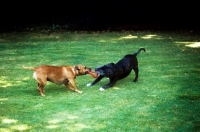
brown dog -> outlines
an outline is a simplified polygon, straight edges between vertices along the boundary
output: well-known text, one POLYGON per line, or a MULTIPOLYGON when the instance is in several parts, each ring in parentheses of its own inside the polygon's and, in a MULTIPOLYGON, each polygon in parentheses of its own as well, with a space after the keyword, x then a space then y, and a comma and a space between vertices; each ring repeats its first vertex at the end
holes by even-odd
POLYGON ((82 93, 82 91, 78 90, 76 86, 75 81, 76 76, 83 75, 85 75, 92 71, 91 70, 91 69, 81 64, 80 64, 76 66, 52 66, 46 65, 35 67, 37 68, 32 67, 28 67, 22 66, 22 68, 32 70, 34 71, 33 75, 34 79, 38 82, 38 90, 41 96, 45 96, 43 92, 43 88, 44 88, 48 80, 49 81, 58 84, 63 84, 70 89, 75 91, 79 93, 82 93))

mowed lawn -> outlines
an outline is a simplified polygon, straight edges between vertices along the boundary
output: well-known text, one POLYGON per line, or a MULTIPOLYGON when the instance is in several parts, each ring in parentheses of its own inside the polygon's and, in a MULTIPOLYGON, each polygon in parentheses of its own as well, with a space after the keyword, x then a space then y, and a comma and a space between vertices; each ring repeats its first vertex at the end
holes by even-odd
POLYGON ((168 31, 125 31, 111 32, 107 31, 97 32, 43 31, 37 31, 33 32, 24 32, 0 33, 0 132, 24 131, 29 132, 87 132, 120 132, 124 131, 129 132, 196 132, 200 131, 200 40, 199 35, 194 32, 186 31, 166 32, 168 31), (111 62, 115 63, 127 54, 132 54, 142 47, 146 48, 146 52, 141 51, 137 57, 139 62, 139 78, 137 83, 132 82, 135 76, 133 72, 126 78, 117 82, 113 87, 104 91, 99 91, 99 88, 110 81, 105 78, 94 86, 88 88, 86 85, 95 79, 89 75, 77 76, 75 81, 79 90, 83 91, 82 95, 68 89, 63 85, 58 85, 48 82, 45 88, 45 97, 41 97, 37 90, 37 83, 32 77, 33 71, 26 70, 21 68, 22 65, 26 66, 53 65, 57 66, 83 64, 93 69, 97 66, 103 65, 111 62))

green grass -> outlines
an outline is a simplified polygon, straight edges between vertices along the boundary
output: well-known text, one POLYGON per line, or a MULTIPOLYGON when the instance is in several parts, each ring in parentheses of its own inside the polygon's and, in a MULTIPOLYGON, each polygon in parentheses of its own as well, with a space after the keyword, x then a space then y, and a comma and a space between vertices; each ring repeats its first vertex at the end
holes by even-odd
POLYGON ((50 33, 42 31, 38 32, 27 32, 0 34, 0 127, 0 131, 4 132, 19 131, 25 131, 36 132, 41 131, 56 132, 85 132, 89 131, 110 132, 134 131, 139 132, 143 131, 148 132, 193 132, 200 131, 200 47, 197 45, 200 40, 199 36, 192 32, 160 32, 148 31, 96 32, 92 33, 82 32, 54 32, 50 33), (57 85, 49 82, 45 88, 45 97, 41 97, 37 90, 37 83, 32 77, 33 72, 21 68, 21 65, 30 66, 36 66, 45 64, 54 65, 75 65, 81 63, 93 69, 97 66, 112 62, 116 62, 126 54, 134 53, 141 47, 146 48, 146 52, 142 52, 138 55, 139 67, 140 71, 139 78, 137 83, 133 83, 134 76, 133 72, 126 78, 117 82, 114 87, 104 91, 99 91, 100 87, 109 82, 105 79, 90 88, 85 85, 95 80, 90 75, 78 76, 76 79, 77 87, 84 92, 81 94, 68 90, 64 85, 57 85), (187 46, 195 43, 192 47, 187 46))

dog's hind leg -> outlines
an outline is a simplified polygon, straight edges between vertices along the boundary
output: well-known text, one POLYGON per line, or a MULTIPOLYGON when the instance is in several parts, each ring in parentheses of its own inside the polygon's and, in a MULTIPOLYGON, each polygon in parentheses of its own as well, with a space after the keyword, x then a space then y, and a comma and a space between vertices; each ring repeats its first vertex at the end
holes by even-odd
POLYGON ((133 82, 137 82, 139 72, 139 68, 138 67, 134 67, 133 69, 135 73, 135 80, 134 78, 133 82))
POLYGON ((38 90, 41 96, 45 96, 43 92, 43 89, 47 82, 46 78, 42 77, 42 75, 38 74, 35 73, 37 72, 34 72, 33 77, 38 83, 38 90))
POLYGON ((43 92, 43 87, 44 89, 45 84, 38 83, 38 90, 41 96, 45 96, 43 92))
POLYGON ((48 81, 44 78, 34 78, 37 80, 38 84, 38 90, 41 96, 45 96, 43 92, 43 88, 44 88, 47 82, 48 81))

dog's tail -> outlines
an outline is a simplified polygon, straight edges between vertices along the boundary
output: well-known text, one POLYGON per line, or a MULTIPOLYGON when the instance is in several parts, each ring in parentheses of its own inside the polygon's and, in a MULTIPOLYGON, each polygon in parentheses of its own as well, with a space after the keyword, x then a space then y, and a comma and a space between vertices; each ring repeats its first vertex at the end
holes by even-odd
POLYGON ((23 69, 33 70, 34 72, 35 68, 34 67, 30 67, 22 66, 23 69))
POLYGON ((133 55, 137 56, 140 52, 142 50, 145 52, 146 51, 145 48, 140 48, 138 51, 133 54, 133 55))

